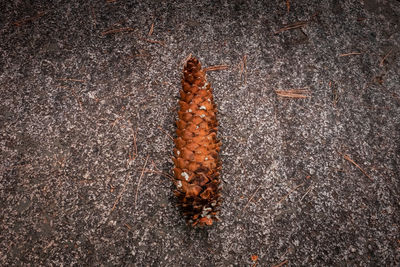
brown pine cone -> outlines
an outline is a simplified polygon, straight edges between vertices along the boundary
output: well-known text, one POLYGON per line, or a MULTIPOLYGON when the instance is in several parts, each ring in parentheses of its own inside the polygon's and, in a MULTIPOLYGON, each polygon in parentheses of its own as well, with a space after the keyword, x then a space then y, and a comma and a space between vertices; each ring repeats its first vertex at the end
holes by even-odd
POLYGON ((174 171, 176 189, 174 192, 178 199, 178 204, 181 208, 188 223, 193 226, 197 226, 212 225, 214 221, 218 221, 219 208, 221 201, 221 182, 219 178, 221 167, 221 162, 219 156, 221 143, 217 138, 217 128, 218 124, 216 116, 217 110, 214 103, 211 85, 207 82, 205 71, 201 69, 201 65, 197 59, 193 57, 187 61, 183 71, 182 88, 180 91, 180 98, 177 125, 174 154, 173 161, 175 165, 174 171))

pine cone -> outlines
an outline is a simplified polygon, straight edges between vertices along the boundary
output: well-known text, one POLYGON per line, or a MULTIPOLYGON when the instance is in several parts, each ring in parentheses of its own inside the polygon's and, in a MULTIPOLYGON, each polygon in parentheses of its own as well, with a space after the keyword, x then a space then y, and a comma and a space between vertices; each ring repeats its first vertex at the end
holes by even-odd
POLYGON ((178 204, 181 208, 188 224, 196 226, 212 225, 214 221, 219 221, 218 214, 221 201, 221 189, 219 175, 220 175, 221 165, 219 154, 221 143, 217 138, 217 128, 218 124, 216 116, 217 110, 214 103, 211 85, 207 82, 205 71, 201 69, 201 65, 197 59, 193 57, 187 61, 183 71, 182 88, 180 91, 180 96, 177 126, 173 161, 175 165, 174 171, 176 189, 174 192, 178 200, 178 204))

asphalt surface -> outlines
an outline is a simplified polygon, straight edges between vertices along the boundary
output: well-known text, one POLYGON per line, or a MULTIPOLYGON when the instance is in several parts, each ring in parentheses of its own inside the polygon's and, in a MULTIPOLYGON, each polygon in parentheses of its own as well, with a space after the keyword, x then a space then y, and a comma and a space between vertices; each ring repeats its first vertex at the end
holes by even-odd
POLYGON ((400 2, 395 0, 333 1, 137 1, 9 1, 1 3, 0 26, 0 265, 84 266, 89 265, 177 266, 395 266, 400 264, 400 33, 399 28, 400 2), (204 67, 227 65, 208 74, 219 110, 223 189, 222 221, 207 229, 192 229, 186 225, 176 206, 170 181, 174 132, 183 62, 191 54, 198 57, 204 67))

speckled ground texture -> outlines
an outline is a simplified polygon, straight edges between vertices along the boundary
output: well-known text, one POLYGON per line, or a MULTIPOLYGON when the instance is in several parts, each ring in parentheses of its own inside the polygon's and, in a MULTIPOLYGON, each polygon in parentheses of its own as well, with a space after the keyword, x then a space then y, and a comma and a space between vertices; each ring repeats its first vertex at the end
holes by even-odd
POLYGON ((0 234, 0 265, 53 265, 214 266, 272 266, 278 264, 292 266, 395 266, 400 264, 400 85, 400 41, 399 24, 400 2, 395 0, 333 1, 139 1, 102 1, 2 1, 0 20, 0 123, 1 127, 0 234), (213 85, 219 112, 224 203, 220 222, 207 229, 192 229, 186 225, 176 205, 170 180, 174 131, 183 61, 190 54, 197 56, 204 66, 229 65, 228 70, 208 71, 208 79, 213 85), (290 98, 279 96, 275 90, 305 89, 306 98, 290 98), (284 30, 289 24, 298 28, 284 30))

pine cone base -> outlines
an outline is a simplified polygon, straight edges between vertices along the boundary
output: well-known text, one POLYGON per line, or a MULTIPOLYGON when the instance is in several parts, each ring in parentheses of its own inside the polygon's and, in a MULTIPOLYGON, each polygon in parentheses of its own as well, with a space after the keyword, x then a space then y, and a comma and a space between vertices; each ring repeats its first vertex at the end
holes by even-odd
POLYGON ((183 71, 182 88, 180 91, 180 98, 177 125, 174 154, 173 160, 174 164, 174 182, 176 189, 174 192, 188 224, 195 226, 199 226, 212 225, 214 221, 219 221, 218 215, 221 202, 221 181, 219 177, 221 168, 221 162, 219 156, 221 143, 217 138, 217 130, 218 124, 216 116, 217 110, 213 97, 211 85, 206 81, 206 74, 198 60, 193 57, 187 61, 183 71))

